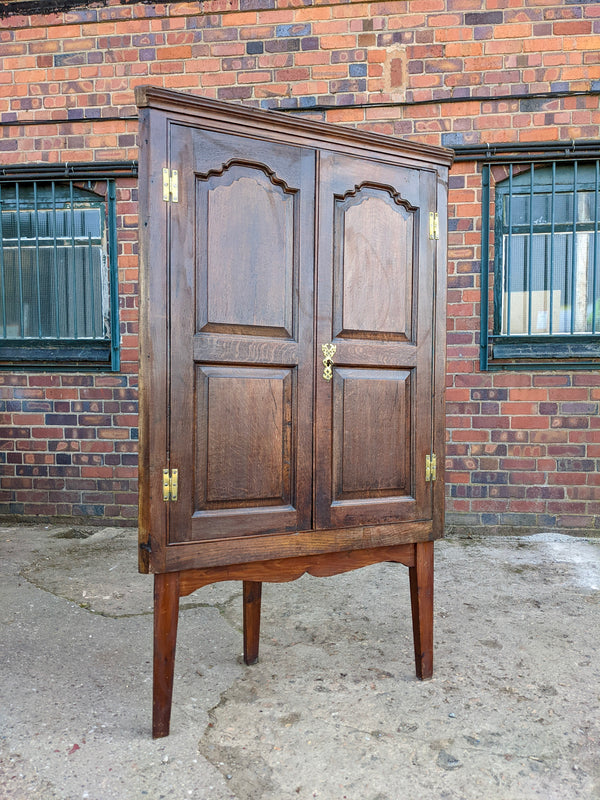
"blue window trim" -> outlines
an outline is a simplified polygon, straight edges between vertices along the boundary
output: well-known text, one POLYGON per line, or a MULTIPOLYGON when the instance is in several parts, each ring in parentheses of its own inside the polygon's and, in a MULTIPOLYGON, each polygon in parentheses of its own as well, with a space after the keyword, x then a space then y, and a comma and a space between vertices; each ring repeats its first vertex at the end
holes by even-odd
MULTIPOLYGON (((2 170, 0 177, 1 184, 18 185, 50 183, 64 186, 73 200, 73 183, 106 182, 106 193, 103 199, 99 196, 106 213, 106 237, 108 264, 108 284, 110 319, 110 339, 103 339, 34 338, 0 339, 0 371, 29 371, 36 369, 59 371, 120 371, 120 335, 119 312, 118 258, 116 199, 116 176, 127 172, 127 165, 115 162, 116 166, 109 164, 105 174, 100 164, 94 171, 89 164, 82 165, 80 177, 77 165, 61 165, 49 169, 40 169, 38 174, 34 168, 2 170)), ((137 169, 132 162, 129 166, 129 174, 136 175, 137 169)), ((34 189, 34 200, 38 190, 34 189)), ((33 206, 37 209, 37 199, 33 206)))
POLYGON ((108 180, 107 191, 108 240, 109 278, 109 288, 111 316, 111 371, 116 372, 120 371, 120 334, 119 309, 118 262, 117 231, 116 196, 116 186, 114 180, 108 180))
MULTIPOLYGON (((517 160, 495 158, 489 162, 482 162, 482 221, 480 286, 481 290, 480 319, 480 370, 485 371, 519 371, 568 369, 573 370, 583 370, 598 369, 600 365, 600 334, 556 334, 540 336, 532 335, 499 335, 499 319, 501 304, 500 292, 502 288, 498 267, 500 249, 496 247, 494 261, 490 261, 490 214, 491 169, 492 163, 509 168, 509 182, 512 177, 512 166, 517 160), (494 331, 490 331, 490 274, 494 274, 493 320, 494 331)), ((576 158, 571 155, 563 159, 574 165, 574 186, 577 190, 577 162, 594 161, 596 165, 596 177, 594 197, 595 221, 594 235, 593 272, 596 288, 598 284, 598 263, 597 244, 600 239, 598 230, 599 206, 600 163, 597 155, 576 158)), ((547 159, 533 158, 524 159, 520 157, 518 163, 525 161, 532 167, 547 159)), ((598 328, 595 303, 593 307, 593 329, 598 328)), ((533 234, 533 215, 530 208, 529 235, 533 234)), ((574 215, 570 227, 574 233, 577 225, 574 207, 574 215)), ((557 158, 553 161, 553 188, 557 161, 564 160, 557 158)), ((551 225, 552 235, 555 229, 554 218, 551 225)), ((533 169, 530 169, 531 182, 533 185, 533 169)), ((532 185, 529 191, 533 199, 532 185)))

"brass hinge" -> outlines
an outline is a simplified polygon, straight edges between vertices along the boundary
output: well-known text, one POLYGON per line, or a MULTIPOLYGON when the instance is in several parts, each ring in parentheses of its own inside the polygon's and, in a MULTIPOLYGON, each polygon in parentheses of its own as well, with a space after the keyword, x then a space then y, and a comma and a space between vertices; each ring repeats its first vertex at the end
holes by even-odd
POLYGON ((429 239, 435 240, 439 240, 439 217, 437 212, 429 212, 429 239))
POLYGON ((173 203, 178 203, 178 170, 170 170, 164 167, 162 173, 163 177, 163 200, 167 202, 171 199, 173 203))
POLYGON ((173 501, 173 502, 177 501, 178 493, 178 470, 176 469, 168 470, 170 469, 163 469, 163 500, 166 502, 173 501))
POLYGON ((426 482, 434 482, 436 479, 437 470, 436 455, 434 454, 427 454, 425 460, 425 478, 426 482))

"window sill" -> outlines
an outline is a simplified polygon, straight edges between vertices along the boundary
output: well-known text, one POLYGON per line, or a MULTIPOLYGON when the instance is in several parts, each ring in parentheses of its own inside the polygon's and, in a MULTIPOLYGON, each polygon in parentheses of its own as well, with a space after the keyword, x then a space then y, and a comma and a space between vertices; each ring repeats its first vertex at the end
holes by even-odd
POLYGON ((565 368, 570 369, 597 369, 600 365, 600 336, 592 336, 584 334, 555 335, 553 336, 490 336, 489 358, 487 368, 491 370, 552 370, 565 368))
POLYGON ((112 350, 110 341, 56 340, 4 340, 0 342, 0 370, 24 371, 42 367, 63 370, 111 370, 112 350))

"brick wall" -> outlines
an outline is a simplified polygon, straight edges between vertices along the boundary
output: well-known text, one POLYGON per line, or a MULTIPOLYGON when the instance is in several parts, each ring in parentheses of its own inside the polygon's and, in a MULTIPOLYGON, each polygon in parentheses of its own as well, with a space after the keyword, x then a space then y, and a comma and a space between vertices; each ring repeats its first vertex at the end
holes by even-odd
MULTIPOLYGON (((598 139, 600 131, 600 7, 595 3, 546 0, 398 0, 386 3, 277 0, 207 0, 189 3, 53 2, 53 14, 33 13, 40 3, 14 0, 0 7, 0 164, 136 159, 137 112, 133 100, 133 86, 147 83, 260 106, 294 109, 315 117, 451 147, 463 144, 598 139), (313 106, 334 108, 304 112, 313 106)), ((481 373, 478 366, 480 298, 481 218, 481 172, 476 162, 459 162, 452 168, 450 180, 448 371, 448 521, 456 529, 592 530, 600 526, 598 477, 600 380, 595 372, 481 373)), ((119 282, 123 361, 121 374, 0 374, 0 513, 30 516, 83 515, 93 522, 134 520, 136 496, 136 196, 133 182, 119 178, 119 282)))
MULTIPOLYGON (((137 187, 134 179, 119 179, 117 193, 118 260, 119 264, 119 315, 121 338, 121 373, 0 372, 0 516, 24 518, 75 518, 96 524, 109 520, 132 525, 137 521, 137 330, 137 187)), ((22 149, 24 140, 16 140, 22 149)), ((18 150, 30 158, 30 152, 18 150)))
POLYGON ((0 462, 3 466, 2 489, 2 513, 28 518, 38 515, 53 517, 85 517, 131 521, 137 518, 137 498, 135 494, 137 474, 137 390, 127 375, 78 375, 32 374, 3 376, 0 397, 9 397, 0 401, 2 426, 0 430, 3 451, 0 462))

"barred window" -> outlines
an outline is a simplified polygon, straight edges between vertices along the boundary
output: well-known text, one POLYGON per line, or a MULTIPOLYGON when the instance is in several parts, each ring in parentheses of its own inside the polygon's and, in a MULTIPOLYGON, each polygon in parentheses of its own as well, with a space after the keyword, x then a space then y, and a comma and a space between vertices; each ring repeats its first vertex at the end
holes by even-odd
POLYGON ((495 223, 493 241, 486 248, 488 237, 484 228, 482 263, 488 265, 487 283, 482 279, 482 288, 490 303, 482 332, 482 366, 490 368, 547 368, 557 360, 573 366, 597 366, 600 355, 600 239, 598 235, 600 170, 600 160, 586 162, 530 162, 484 165, 484 195, 486 178, 494 189, 495 223))
POLYGON ((74 367, 101 366, 118 369, 118 345, 115 238, 116 234, 114 181, 87 183, 72 181, 29 181, 0 183, 0 366, 29 366, 33 363, 74 367))

